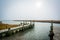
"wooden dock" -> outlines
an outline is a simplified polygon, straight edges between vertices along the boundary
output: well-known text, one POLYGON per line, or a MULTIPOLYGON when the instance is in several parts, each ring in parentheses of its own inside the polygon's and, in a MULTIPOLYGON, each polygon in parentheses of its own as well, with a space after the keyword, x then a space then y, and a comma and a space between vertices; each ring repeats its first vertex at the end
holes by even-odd
MULTIPOLYGON (((7 24, 3 24, 4 26, 4 27, 0 29, 0 37, 8 36, 16 33, 17 32, 21 31, 25 31, 26 30, 34 27, 34 24, 30 24, 20 25, 9 25, 8 27, 7 24), (7 26, 8 28, 4 28, 7 26)), ((2 25, 1 24, 1 26, 2 26, 2 25)))

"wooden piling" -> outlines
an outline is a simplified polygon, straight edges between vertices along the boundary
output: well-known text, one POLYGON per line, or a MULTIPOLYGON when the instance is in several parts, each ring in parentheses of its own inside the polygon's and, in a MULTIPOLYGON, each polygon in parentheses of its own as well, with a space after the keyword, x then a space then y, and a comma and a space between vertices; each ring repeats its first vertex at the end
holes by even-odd
POLYGON ((53 40, 54 33, 53 30, 53 22, 51 22, 50 31, 49 35, 50 39, 51 40, 53 40))

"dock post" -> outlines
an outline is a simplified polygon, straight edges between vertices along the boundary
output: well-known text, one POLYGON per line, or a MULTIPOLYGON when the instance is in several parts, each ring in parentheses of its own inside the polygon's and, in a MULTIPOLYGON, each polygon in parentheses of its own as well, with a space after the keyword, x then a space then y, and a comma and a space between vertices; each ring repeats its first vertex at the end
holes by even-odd
POLYGON ((22 26, 22 31, 24 31, 24 20, 22 24, 23 28, 22 26))
POLYGON ((50 39, 51 40, 53 40, 54 33, 53 30, 53 22, 51 22, 50 33, 49 35, 50 39))
POLYGON ((8 28, 8 31, 10 31, 10 28, 8 28))
POLYGON ((24 27, 24 21, 22 21, 21 25, 24 27))

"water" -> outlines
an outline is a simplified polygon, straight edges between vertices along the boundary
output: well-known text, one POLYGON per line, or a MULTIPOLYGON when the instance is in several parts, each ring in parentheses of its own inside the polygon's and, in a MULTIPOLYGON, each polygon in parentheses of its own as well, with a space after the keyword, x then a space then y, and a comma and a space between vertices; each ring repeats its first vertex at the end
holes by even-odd
MULTIPOLYGON (((33 29, 30 29, 23 32, 20 32, 16 34, 8 37, 5 37, 2 40, 49 40, 49 36, 48 36, 49 35, 50 27, 52 25, 50 23, 40 23, 40 22, 35 22, 35 25, 33 29)), ((54 31, 57 35, 56 28, 58 29, 58 26, 60 28, 59 26, 60 26, 60 24, 54 24, 54 31)), ((55 34, 55 37, 57 39, 55 34)), ((59 30, 60 30, 60 29, 59 30)), ((60 34, 59 34, 60 35, 60 34)))
POLYGON ((53 30, 55 34, 54 36, 54 40, 60 40, 60 24, 54 24, 54 28, 53 29, 55 30, 53 30))

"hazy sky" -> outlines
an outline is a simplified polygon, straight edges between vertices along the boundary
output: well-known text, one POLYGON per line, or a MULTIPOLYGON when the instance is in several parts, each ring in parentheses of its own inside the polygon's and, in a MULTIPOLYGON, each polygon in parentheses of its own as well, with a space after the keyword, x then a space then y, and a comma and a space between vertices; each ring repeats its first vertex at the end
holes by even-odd
POLYGON ((50 20, 48 19, 60 20, 60 0, 0 0, 0 20, 7 20, 20 19, 29 19, 42 20, 48 20, 46 19, 50 20))

